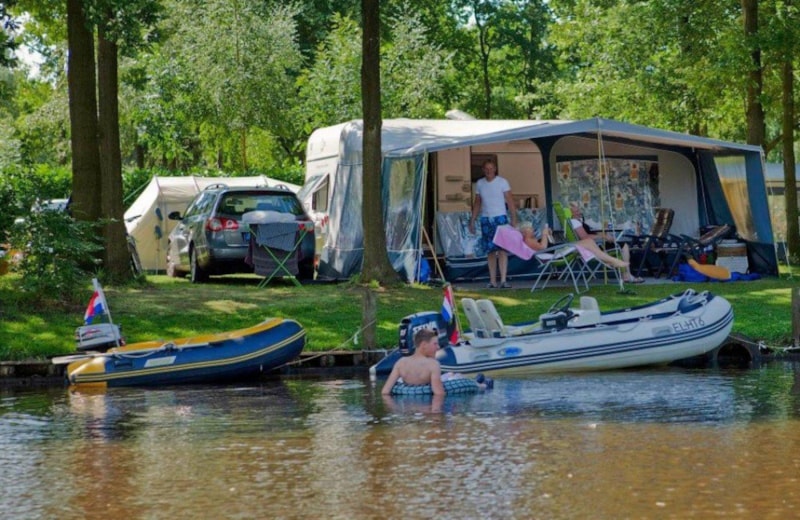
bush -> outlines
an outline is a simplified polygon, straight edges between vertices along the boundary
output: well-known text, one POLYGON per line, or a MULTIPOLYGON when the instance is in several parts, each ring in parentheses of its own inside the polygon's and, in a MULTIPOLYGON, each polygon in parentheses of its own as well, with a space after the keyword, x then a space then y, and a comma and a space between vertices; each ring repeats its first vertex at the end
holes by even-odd
POLYGON ((44 301, 54 299, 58 301, 73 302, 76 294, 80 294, 88 278, 100 262, 96 255, 102 248, 96 235, 95 224, 76 221, 64 212, 52 211, 34 212, 23 222, 14 226, 11 233, 11 246, 22 253, 21 258, 11 266, 13 270, 22 274, 19 284, 21 290, 33 294, 36 299, 44 301))

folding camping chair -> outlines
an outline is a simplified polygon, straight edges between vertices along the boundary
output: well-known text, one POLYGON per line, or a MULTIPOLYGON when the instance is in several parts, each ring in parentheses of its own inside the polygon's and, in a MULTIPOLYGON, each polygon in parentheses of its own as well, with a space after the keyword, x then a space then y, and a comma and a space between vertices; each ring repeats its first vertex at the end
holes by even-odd
POLYGON ((669 270, 666 272, 668 277, 677 271, 679 262, 685 258, 693 258, 699 261, 701 255, 707 247, 715 249, 718 243, 733 233, 733 228, 727 224, 723 224, 718 226, 714 226, 709 229, 698 238, 696 238, 683 234, 679 236, 670 235, 672 242, 671 247, 665 247, 660 250, 661 265, 659 268, 659 275, 661 269, 669 264, 669 270))
POLYGON ((654 249, 663 245, 669 234, 674 217, 674 210, 670 208, 656 208, 655 215, 655 219, 648 234, 634 235, 625 235, 630 242, 631 262, 633 265, 633 259, 638 258, 637 268, 634 274, 639 277, 645 268, 652 273, 651 264, 653 261, 654 249))
POLYGON ((295 276, 299 273, 298 264, 299 248, 307 232, 306 222, 270 222, 266 223, 250 223, 251 232, 251 245, 252 259, 255 273, 265 277, 257 286, 262 288, 269 284, 276 277, 287 278, 297 286, 302 286, 295 276))
POLYGON ((588 289, 588 284, 582 273, 582 268, 577 268, 576 262, 580 263, 578 250, 575 246, 567 244, 560 244, 535 253, 534 257, 540 265, 540 271, 531 290, 532 293, 538 288, 544 289, 552 278, 563 279, 569 278, 572 282, 576 293, 581 293, 578 284, 578 279, 581 278, 585 287, 584 291, 588 289), (538 284, 544 280, 540 288, 538 284))
MULTIPOLYGON (((561 212, 562 223, 565 239, 569 242, 573 243, 577 250, 581 259, 580 266, 579 276, 583 277, 584 281, 588 289, 588 281, 596 276, 601 269, 611 269, 616 275, 619 281, 622 277, 619 269, 609 266, 602 262, 590 251, 576 244, 580 239, 571 224, 572 215, 570 209, 564 208, 559 203, 554 203, 554 207, 561 212)), ((618 258, 622 256, 622 249, 616 246, 605 250, 608 254, 618 258)))

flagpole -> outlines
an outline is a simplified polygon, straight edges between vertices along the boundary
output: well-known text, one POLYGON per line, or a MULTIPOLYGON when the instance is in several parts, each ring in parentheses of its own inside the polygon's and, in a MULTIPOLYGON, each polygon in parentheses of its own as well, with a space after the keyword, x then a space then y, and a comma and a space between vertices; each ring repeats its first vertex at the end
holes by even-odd
MULTIPOLYGON (((108 320, 109 324, 113 326, 113 324, 109 306, 107 301, 103 290, 97 278, 92 279, 94 289, 99 295, 103 304, 108 320)), ((121 346, 119 338, 119 334, 115 333, 115 343, 117 346, 121 346)), ((114 329, 112 326, 112 331, 114 329)))
POLYGON ((452 296, 451 302, 450 302, 453 309, 453 314, 458 335, 459 339, 462 336, 461 331, 457 305, 455 300, 455 296, 453 286, 449 282, 445 282, 444 288, 447 292, 447 288, 450 288, 449 295, 452 296))

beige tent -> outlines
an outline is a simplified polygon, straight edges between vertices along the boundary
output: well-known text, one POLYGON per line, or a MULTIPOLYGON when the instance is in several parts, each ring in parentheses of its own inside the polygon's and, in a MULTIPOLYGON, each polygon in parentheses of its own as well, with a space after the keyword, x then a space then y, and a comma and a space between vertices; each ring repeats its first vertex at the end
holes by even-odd
POLYGON ((195 195, 210 185, 222 183, 231 186, 245 186, 272 187, 282 185, 294 192, 298 192, 299 186, 263 176, 241 177, 199 177, 195 176, 175 177, 164 177, 154 176, 148 185, 124 214, 127 231, 136 241, 137 249, 144 269, 148 271, 162 271, 166 269, 167 237, 177 222, 167 219, 167 215, 174 211, 184 212, 195 195))

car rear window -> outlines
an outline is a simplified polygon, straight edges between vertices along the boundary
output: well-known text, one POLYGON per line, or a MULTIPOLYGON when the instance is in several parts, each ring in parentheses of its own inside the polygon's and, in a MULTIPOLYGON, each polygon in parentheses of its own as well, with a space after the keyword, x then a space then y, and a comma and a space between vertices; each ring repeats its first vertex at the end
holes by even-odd
POLYGON ((300 216, 304 215, 304 210, 295 195, 290 193, 286 194, 262 193, 229 193, 224 195, 219 205, 218 213, 223 215, 240 218, 245 213, 251 211, 272 211, 300 216))

